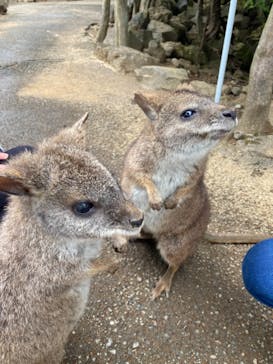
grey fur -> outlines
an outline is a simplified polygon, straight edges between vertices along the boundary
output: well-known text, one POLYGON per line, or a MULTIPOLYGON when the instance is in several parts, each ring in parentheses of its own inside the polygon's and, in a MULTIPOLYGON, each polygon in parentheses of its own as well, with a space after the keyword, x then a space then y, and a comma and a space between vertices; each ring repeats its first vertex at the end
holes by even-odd
POLYGON ((85 116, 72 127, 64 130, 41 144, 35 154, 26 153, 11 161, 7 167, 0 169, 0 189, 17 195, 12 197, 0 229, 0 361, 4 364, 53 364, 61 362, 67 337, 83 313, 88 299, 92 262, 98 256, 104 239, 118 233, 129 236, 138 232, 140 228, 132 228, 132 221, 139 221, 142 217, 142 213, 130 203, 126 202, 117 183, 106 169, 92 154, 85 151, 85 116), (95 207, 84 217, 76 215, 72 210, 76 201, 92 201, 95 207))

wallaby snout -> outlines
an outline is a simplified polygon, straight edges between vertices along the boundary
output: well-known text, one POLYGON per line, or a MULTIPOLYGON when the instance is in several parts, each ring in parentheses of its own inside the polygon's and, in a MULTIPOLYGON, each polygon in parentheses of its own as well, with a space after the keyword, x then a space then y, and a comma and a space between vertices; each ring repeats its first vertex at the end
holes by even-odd
POLYGON ((131 222, 132 227, 137 227, 135 228, 141 227, 141 226, 143 222, 144 218, 142 218, 138 220, 130 220, 130 224, 131 222))
POLYGON ((224 110, 222 113, 223 116, 227 118, 233 118, 231 119, 236 120, 236 111, 234 110, 224 110))
POLYGON ((144 215, 142 211, 141 211, 129 201, 126 201, 126 208, 125 212, 128 216, 129 220, 130 223, 133 228, 140 228, 142 224, 144 219, 144 215))
POLYGON ((140 210, 132 203, 130 201, 124 200, 118 211, 115 211, 116 216, 116 220, 120 222, 121 228, 128 230, 123 232, 123 235, 129 236, 134 235, 139 233, 140 228, 142 225, 144 219, 144 215, 142 211, 140 210))

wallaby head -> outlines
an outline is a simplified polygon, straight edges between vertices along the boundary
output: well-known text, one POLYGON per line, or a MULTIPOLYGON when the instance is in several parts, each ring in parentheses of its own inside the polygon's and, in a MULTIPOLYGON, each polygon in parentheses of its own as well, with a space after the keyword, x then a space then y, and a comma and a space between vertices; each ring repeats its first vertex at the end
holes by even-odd
POLYGON ((138 104, 148 117, 151 123, 152 128, 158 139, 162 141, 166 148, 171 148, 174 152, 182 153, 186 156, 190 156, 194 154, 204 155, 236 125, 236 113, 232 110, 228 110, 223 106, 215 103, 207 97, 201 95, 196 92, 190 87, 183 87, 173 92, 161 91, 151 94, 135 94, 134 101, 138 104))
POLYGON ((119 186, 110 173, 91 153, 86 151, 85 139, 87 114, 73 126, 62 131, 58 135, 48 139, 39 145, 37 151, 33 154, 28 152, 11 161, 8 165, 0 169, 0 190, 17 196, 12 198, 26 215, 30 217, 32 222, 44 227, 48 233, 57 237, 87 239, 95 237, 106 238, 116 233, 130 236, 136 234, 142 222, 142 213, 129 202, 125 201, 119 186))

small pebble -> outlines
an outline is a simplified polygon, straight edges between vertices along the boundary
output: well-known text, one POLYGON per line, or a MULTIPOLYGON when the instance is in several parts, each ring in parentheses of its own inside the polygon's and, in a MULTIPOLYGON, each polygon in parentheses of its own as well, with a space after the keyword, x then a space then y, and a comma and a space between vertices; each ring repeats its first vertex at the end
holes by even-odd
POLYGON ((139 343, 138 342, 134 342, 132 347, 134 348, 132 349, 135 349, 139 347, 139 343))
POLYGON ((112 345, 113 341, 111 338, 109 338, 106 344, 106 347, 110 347, 112 345))

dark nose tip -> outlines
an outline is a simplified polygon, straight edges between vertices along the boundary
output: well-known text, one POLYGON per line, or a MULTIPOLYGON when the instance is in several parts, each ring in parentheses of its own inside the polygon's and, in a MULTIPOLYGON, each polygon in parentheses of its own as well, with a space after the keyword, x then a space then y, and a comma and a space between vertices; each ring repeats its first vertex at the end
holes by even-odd
POLYGON ((144 218, 142 218, 138 220, 130 220, 130 225, 131 223, 132 227, 136 228, 141 226, 143 222, 144 218))
POLYGON ((233 110, 226 110, 222 112, 222 115, 225 117, 232 118, 234 121, 236 118, 236 112, 233 110))

